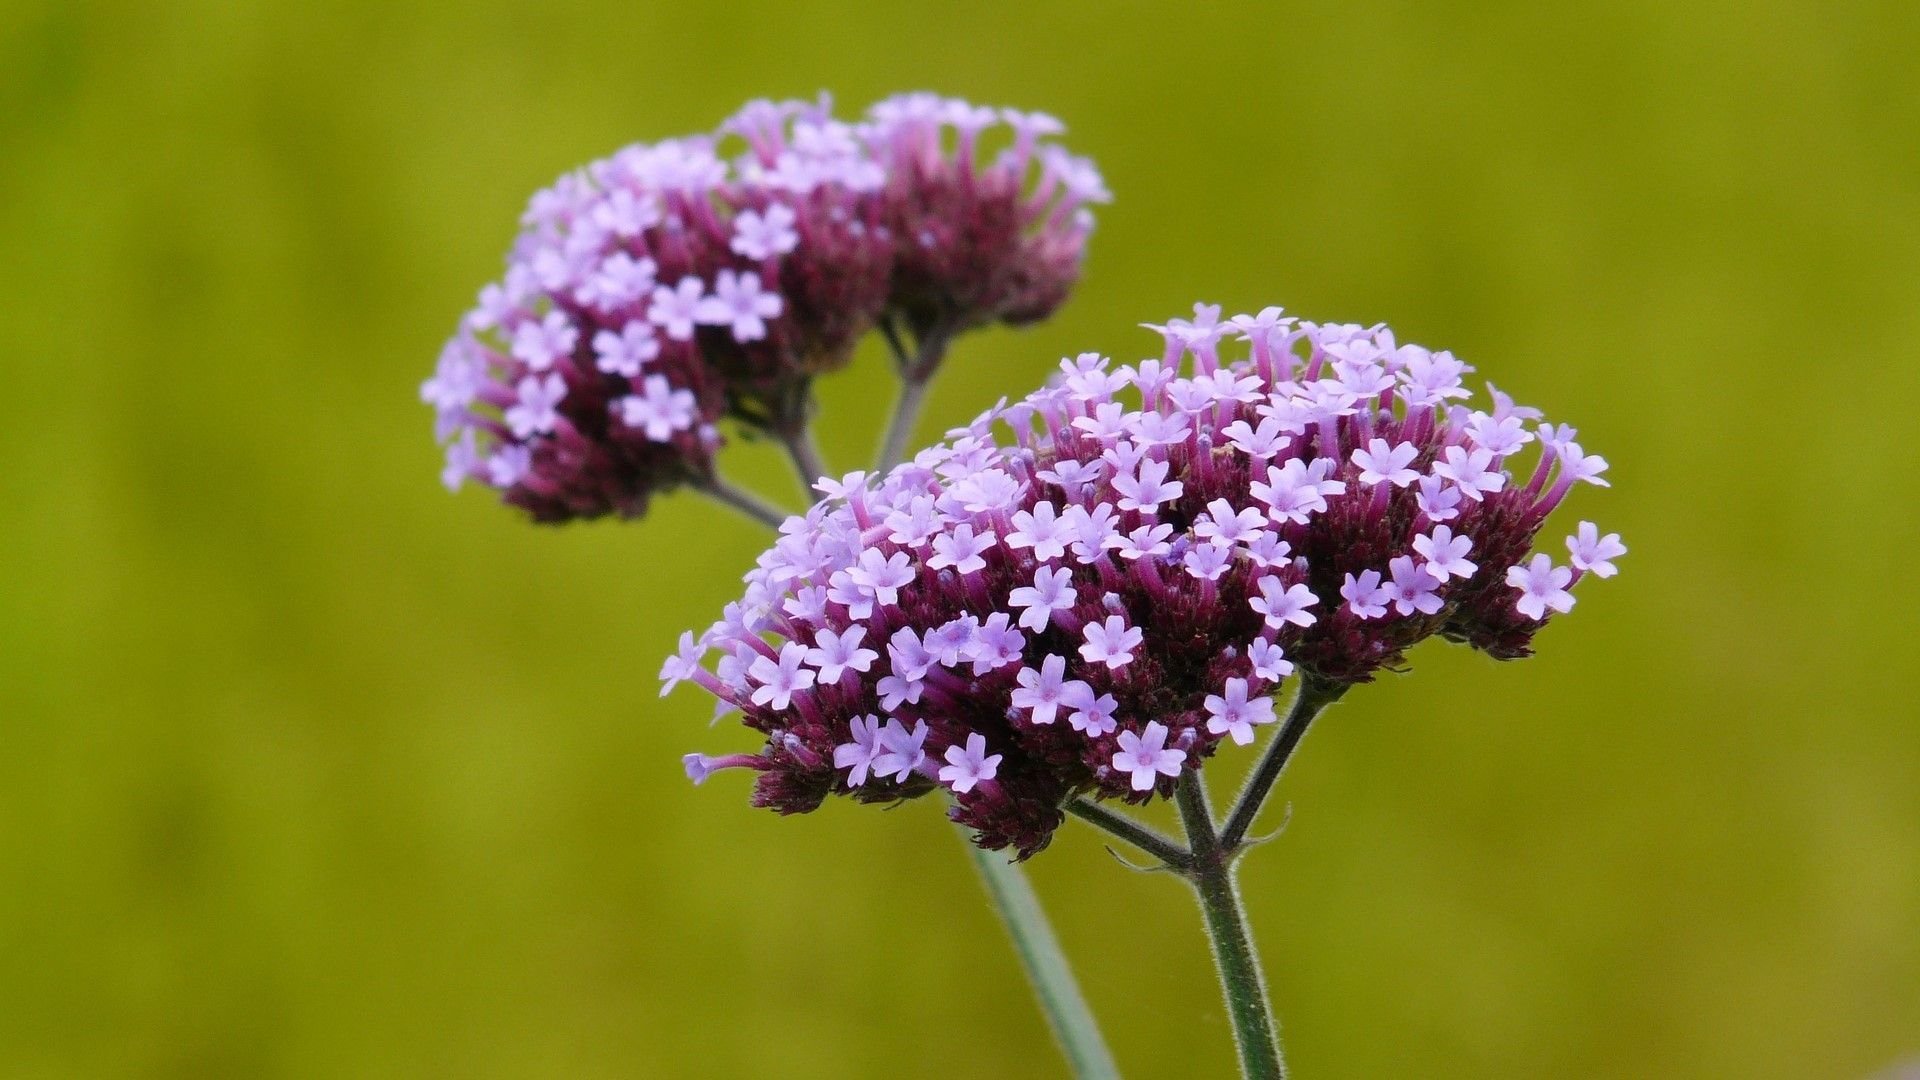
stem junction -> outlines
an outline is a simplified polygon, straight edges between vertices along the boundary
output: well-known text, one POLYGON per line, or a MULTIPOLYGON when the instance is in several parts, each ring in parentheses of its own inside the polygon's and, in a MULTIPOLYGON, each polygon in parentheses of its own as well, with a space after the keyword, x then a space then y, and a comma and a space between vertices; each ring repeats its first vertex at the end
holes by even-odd
POLYGON ((1344 693, 1345 688, 1304 675, 1289 713, 1237 797, 1224 822, 1217 826, 1200 773, 1192 769, 1179 778, 1174 793, 1187 841, 1184 846, 1131 818, 1085 798, 1075 798, 1065 809, 1155 859, 1158 866, 1187 880, 1195 891, 1206 924, 1244 1076, 1253 1080, 1284 1080, 1286 1070, 1261 965, 1241 901, 1235 876, 1238 859, 1258 841, 1246 837, 1272 790, 1315 717, 1344 693))

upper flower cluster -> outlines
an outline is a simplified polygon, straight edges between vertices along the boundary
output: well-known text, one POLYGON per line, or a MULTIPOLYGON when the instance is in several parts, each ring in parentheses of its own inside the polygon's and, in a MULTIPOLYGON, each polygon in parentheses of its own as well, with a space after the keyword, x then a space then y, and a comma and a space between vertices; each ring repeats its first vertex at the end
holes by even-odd
POLYGON ((1092 165, 1043 140, 1062 128, 1044 115, 981 108, 925 94, 881 101, 857 124, 833 119, 826 104, 751 102, 714 134, 632 146, 564 177, 532 198, 502 280, 484 288, 421 390, 447 446, 447 486, 478 478, 542 521, 643 512, 652 493, 710 479, 723 416, 775 434, 791 434, 806 421, 808 379, 845 364, 857 340, 883 317, 897 317, 914 333, 948 335, 984 322, 1041 319, 1062 301, 1076 279, 1092 221, 1086 205, 1108 198, 1092 165))
POLYGON ((759 770, 755 801, 787 813, 812 809, 830 792, 881 802, 948 788, 956 820, 977 830, 980 844, 1031 853, 1046 845, 1068 797, 1082 793, 1139 801, 1168 792, 1183 769, 1198 768, 1224 738, 1243 745, 1275 717, 1271 696, 1296 671, 1334 685, 1364 681, 1435 632, 1503 658, 1522 657, 1549 614, 1572 608, 1571 586, 1584 575, 1611 576, 1623 546, 1585 522, 1567 542, 1568 565, 1530 549, 1545 519, 1578 481, 1604 485, 1606 462, 1489 385, 1487 406, 1475 409, 1462 379, 1471 370, 1450 354, 1399 343, 1385 327, 1302 323, 1273 308, 1221 322, 1217 308, 1196 307, 1196 318, 1154 327, 1167 342, 1164 356, 1121 368, 1092 353, 1062 363, 1062 377, 1017 404, 1001 406, 873 483, 861 473, 821 487, 830 498, 787 524, 722 619, 666 663, 666 686, 693 679, 768 738, 760 754, 687 758, 692 777, 729 765, 759 770), (1225 339, 1249 343, 1247 357, 1222 359, 1225 339))

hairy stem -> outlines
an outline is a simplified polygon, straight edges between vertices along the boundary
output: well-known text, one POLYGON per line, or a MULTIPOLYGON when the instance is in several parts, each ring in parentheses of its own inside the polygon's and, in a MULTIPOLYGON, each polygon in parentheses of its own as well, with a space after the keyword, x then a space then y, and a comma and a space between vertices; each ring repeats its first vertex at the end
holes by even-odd
POLYGON ((1191 862, 1190 853, 1171 839, 1127 816, 1086 798, 1076 798, 1066 805, 1068 812, 1159 860, 1167 868, 1184 872, 1191 862))
POLYGON ((1006 925, 1036 995, 1076 1077, 1086 1080, 1119 1080, 1117 1066, 1073 974, 1068 961, 1023 870, 999 854, 978 848, 969 841, 967 845, 994 905, 1006 925))
POLYGON ((1214 826, 1204 787, 1197 772, 1188 772, 1180 780, 1175 794, 1194 860, 1186 875, 1196 892, 1210 939, 1244 1077, 1250 1080, 1283 1080, 1286 1072, 1258 955, 1240 902, 1231 851, 1223 847, 1214 826))
POLYGON ((750 519, 777 530, 787 517, 787 512, 750 491, 737 487, 715 474, 707 477, 693 485, 695 489, 710 499, 739 513, 750 519))
POLYGON ((1230 860, 1241 850, 1246 836, 1271 791, 1313 720, 1324 708, 1338 700, 1346 688, 1303 676, 1296 696, 1288 715, 1236 799, 1219 834, 1220 845, 1230 860))

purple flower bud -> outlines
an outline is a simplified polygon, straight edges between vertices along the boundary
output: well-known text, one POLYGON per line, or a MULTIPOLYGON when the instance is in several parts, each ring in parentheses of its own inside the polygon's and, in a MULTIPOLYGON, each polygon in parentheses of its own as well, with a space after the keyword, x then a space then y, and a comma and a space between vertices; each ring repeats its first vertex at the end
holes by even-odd
POLYGON ((885 173, 883 216, 896 248, 891 301, 918 334, 943 325, 948 332, 997 321, 1018 325, 1042 320, 1060 305, 1077 281, 1093 221, 1087 207, 1112 199, 1093 164, 1041 139, 1064 130, 1053 118, 976 109, 962 102, 923 93, 891 98, 872 107, 863 131, 885 173), (1014 145, 990 159, 981 152, 979 135, 1002 121, 1014 131, 1014 145))

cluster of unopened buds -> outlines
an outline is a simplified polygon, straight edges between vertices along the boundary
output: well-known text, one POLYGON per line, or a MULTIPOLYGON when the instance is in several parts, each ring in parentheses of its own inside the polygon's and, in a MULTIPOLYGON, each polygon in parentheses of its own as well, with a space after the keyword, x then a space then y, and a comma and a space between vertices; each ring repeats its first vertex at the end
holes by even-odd
POLYGON ((1091 225, 1089 205, 1109 198, 1095 169, 1049 141, 1062 127, 1044 114, 988 109, 930 95, 909 95, 877 103, 858 123, 835 120, 827 104, 751 102, 713 134, 633 146, 567 175, 532 199, 501 281, 487 286, 443 352, 421 395, 437 412, 448 488, 476 479, 541 521, 644 513, 652 496, 685 484, 713 491, 724 420, 803 450, 812 379, 847 364, 858 339, 878 325, 922 346, 902 361, 924 382, 951 336, 989 322, 1024 323, 1043 318, 1062 302, 1077 279, 1091 225))
POLYGON ((1296 321, 1274 308, 1225 320, 1206 306, 1163 326, 1164 355, 1121 367, 1094 353, 1065 361, 1052 385, 989 413, 881 477, 856 474, 820 485, 828 499, 782 526, 782 537, 747 577, 745 597, 665 664, 665 687, 694 680, 766 737, 759 753, 686 758, 693 779, 730 766, 757 772, 756 803, 789 813, 813 809, 830 793, 888 802, 944 788, 981 845, 1030 855, 1047 844, 1072 796, 1144 802, 1205 762, 1225 740, 1244 745, 1275 718, 1272 697, 1291 676, 1342 688, 1400 664, 1408 647, 1436 633, 1504 659, 1524 656, 1545 619, 1574 605, 1571 587, 1585 575, 1611 576, 1622 545, 1584 521, 1566 542, 1566 562, 1531 548, 1546 520, 1577 482, 1605 485, 1606 462, 1496 389, 1475 409, 1454 356, 1398 342, 1387 328, 1296 321), (1243 342, 1239 358, 1221 356, 1226 341, 1243 342))

